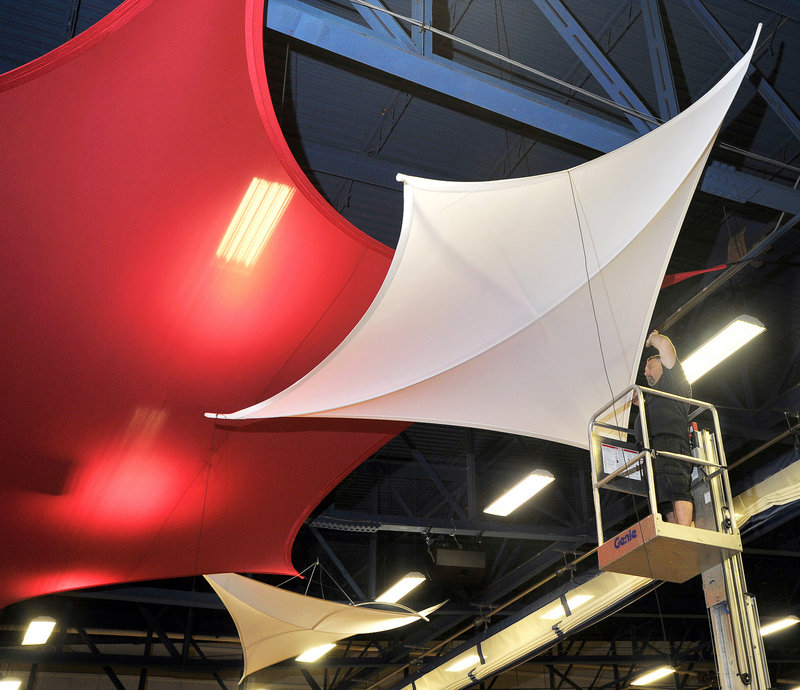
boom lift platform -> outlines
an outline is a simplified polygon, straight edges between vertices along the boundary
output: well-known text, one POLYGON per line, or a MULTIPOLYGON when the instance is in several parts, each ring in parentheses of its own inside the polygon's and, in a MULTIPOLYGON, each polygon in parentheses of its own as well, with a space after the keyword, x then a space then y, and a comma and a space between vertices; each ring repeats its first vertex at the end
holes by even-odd
POLYGON ((701 573, 707 607, 714 635, 720 686, 725 690, 764 690, 770 687, 755 600, 746 591, 741 555, 741 541, 735 518, 718 416, 714 407, 708 403, 634 385, 625 390, 591 418, 589 429, 593 490, 598 536, 598 560, 601 569, 659 580, 683 582, 701 573), (695 526, 683 526, 664 521, 658 511, 652 467, 653 457, 658 454, 693 464, 691 491, 695 508, 695 526), (646 401, 651 394, 689 404, 692 455, 651 450, 647 425, 646 401), (603 524, 601 490, 626 493, 647 498, 649 513, 608 538, 603 524), (619 424, 632 394, 639 397, 644 450, 639 450, 626 440, 632 431, 619 424), (706 424, 710 417, 712 430, 700 429, 697 420, 706 424))

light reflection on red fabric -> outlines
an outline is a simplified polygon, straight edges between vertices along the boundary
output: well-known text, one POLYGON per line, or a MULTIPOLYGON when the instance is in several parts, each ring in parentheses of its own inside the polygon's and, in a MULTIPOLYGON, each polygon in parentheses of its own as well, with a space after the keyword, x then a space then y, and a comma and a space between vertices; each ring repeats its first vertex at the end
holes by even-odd
POLYGON ((292 572, 291 543, 305 516, 354 465, 403 427, 392 423, 287 420, 245 428, 217 428, 202 415, 207 410, 238 409, 281 389, 307 372, 338 344, 367 308, 388 267, 391 251, 359 233, 321 200, 291 158, 272 111, 262 64, 263 1, 259 0, 128 0, 98 25, 38 61, 0 77, 0 227, 4 269, 0 274, 1 359, 5 364, 2 392, 4 423, 0 429, 5 458, 0 469, 0 546, 15 557, 0 559, 0 604, 57 590, 132 580, 226 571, 292 572), (299 189, 251 274, 222 269, 214 253, 253 176, 299 189))
POLYGON ((136 453, 121 454, 112 452, 105 458, 96 458, 86 463, 86 471, 70 493, 70 500, 75 506, 76 526, 108 537, 142 533, 159 526, 164 522, 181 497, 205 469, 205 465, 198 462, 179 461, 156 448, 144 455, 136 453))

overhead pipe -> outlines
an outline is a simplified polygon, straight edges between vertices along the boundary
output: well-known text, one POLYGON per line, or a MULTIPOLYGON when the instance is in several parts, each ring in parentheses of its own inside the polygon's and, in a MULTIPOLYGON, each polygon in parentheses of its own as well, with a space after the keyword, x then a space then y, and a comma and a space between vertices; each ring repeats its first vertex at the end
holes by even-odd
POLYGON ((738 262, 727 269, 708 285, 682 305, 655 329, 661 332, 667 330, 707 298, 750 263, 790 230, 800 221, 800 214, 796 214, 782 226, 777 228, 755 245, 738 262))

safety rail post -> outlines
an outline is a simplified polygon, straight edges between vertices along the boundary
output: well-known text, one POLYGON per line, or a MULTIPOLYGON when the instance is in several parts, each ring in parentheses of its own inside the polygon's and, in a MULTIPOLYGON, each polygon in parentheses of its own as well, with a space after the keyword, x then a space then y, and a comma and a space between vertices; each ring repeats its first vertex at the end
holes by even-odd
MULTIPOLYGON (((592 459, 592 486, 598 534, 598 545, 602 545, 604 540, 599 489, 624 472, 636 463, 643 461, 647 482, 647 496, 651 514, 657 514, 657 500, 652 469, 652 455, 647 421, 646 396, 651 395, 685 403, 690 407, 689 422, 709 411, 713 421, 714 456, 716 461, 702 459, 687 455, 665 451, 659 451, 664 455, 699 466, 714 467, 722 476, 722 484, 725 502, 729 507, 733 505, 732 495, 728 478, 726 460, 721 441, 721 432, 718 413, 711 403, 633 384, 625 389, 594 414, 589 423, 589 440, 592 459), (595 456, 596 452, 595 434, 598 428, 606 428, 622 433, 632 433, 633 430, 599 421, 601 417, 617 407, 618 403, 633 393, 638 397, 641 421, 643 450, 609 476, 599 479, 597 469, 599 461, 595 456)), ((735 519, 731 511, 730 518, 735 531, 735 519)))

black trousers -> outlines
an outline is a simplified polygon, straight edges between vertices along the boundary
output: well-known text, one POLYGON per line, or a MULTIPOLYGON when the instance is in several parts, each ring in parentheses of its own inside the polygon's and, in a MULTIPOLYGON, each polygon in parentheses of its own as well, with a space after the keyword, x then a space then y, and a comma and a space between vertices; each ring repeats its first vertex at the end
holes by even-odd
MULTIPOLYGON (((656 454, 653 464, 656 497, 659 505, 677 500, 693 501, 689 490, 693 465, 688 462, 656 454)), ((657 451, 665 451, 687 455, 691 455, 688 441, 674 435, 658 435, 651 438, 651 447, 657 451)), ((671 505, 666 510, 671 510, 671 505)))

